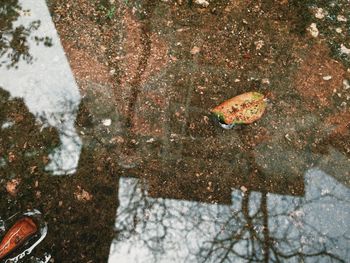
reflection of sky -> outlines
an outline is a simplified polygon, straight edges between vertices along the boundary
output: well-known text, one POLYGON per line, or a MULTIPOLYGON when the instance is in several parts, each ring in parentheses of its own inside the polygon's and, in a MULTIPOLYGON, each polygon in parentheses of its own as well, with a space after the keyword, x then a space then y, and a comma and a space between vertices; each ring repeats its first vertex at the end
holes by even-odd
POLYGON ((74 127, 74 123, 78 106, 80 101, 80 95, 76 84, 58 37, 49 13, 45 0, 20 0, 19 3, 24 10, 29 9, 31 15, 23 15, 15 22, 15 26, 21 25, 28 26, 30 22, 37 20, 41 20, 41 26, 29 36, 27 40, 30 48, 29 52, 34 58, 33 64, 29 64, 21 59, 18 64, 18 69, 2 67, 0 69, 0 87, 10 92, 11 96, 23 98, 29 110, 40 120, 46 125, 56 127, 59 132, 61 142, 61 146, 55 150, 51 155, 51 162, 47 167, 48 170, 52 170, 56 174, 74 172, 77 165, 81 149, 81 141, 76 132, 74 127), (34 36, 52 38, 53 47, 45 47, 41 44, 37 45, 34 40, 34 36))
MULTIPOLYGON (((109 262, 248 262, 248 258, 263 261, 264 236, 263 213, 261 207, 262 194, 257 192, 250 193, 248 205, 249 209, 249 216, 252 220, 252 226, 249 230, 245 230, 248 223, 246 215, 242 206, 244 195, 239 189, 232 192, 232 205, 228 206, 148 197, 146 193, 141 190, 141 185, 137 179, 127 178, 120 178, 119 197, 120 205, 117 212, 116 229, 118 234, 111 247, 109 262), (250 234, 255 232, 255 238, 250 234)), ((270 239, 269 250, 270 258, 269 262, 277 262, 276 257, 282 262, 342 262, 350 258, 350 227, 348 223, 350 216, 350 190, 319 170, 311 170, 305 174, 305 197, 286 196, 267 194, 268 227, 270 239), (331 260, 327 253, 341 260, 331 260)))

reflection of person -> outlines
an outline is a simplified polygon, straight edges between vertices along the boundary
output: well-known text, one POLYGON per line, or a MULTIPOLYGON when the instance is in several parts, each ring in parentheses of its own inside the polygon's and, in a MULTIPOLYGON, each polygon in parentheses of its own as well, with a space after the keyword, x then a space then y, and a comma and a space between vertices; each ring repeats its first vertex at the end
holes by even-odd
MULTIPOLYGON (((33 115, 29 113, 25 105, 21 99, 9 99, 9 93, 0 89, 0 125, 1 129, 0 138, 0 167, 1 181, 0 193, 2 197, 0 201, 0 211, 1 219, 5 219, 19 211, 36 208, 41 211, 48 224, 49 231, 47 237, 35 250, 35 254, 41 256, 46 252, 50 253, 56 262, 106 262, 108 257, 110 244, 113 238, 113 228, 117 203, 117 185, 118 179, 112 176, 116 172, 108 160, 111 156, 103 147, 99 147, 97 139, 92 138, 82 152, 78 169, 74 176, 56 177, 49 173, 45 169, 50 152, 58 146, 59 140, 57 132, 54 128, 43 128, 36 121, 33 115), (16 195, 13 196, 6 192, 4 184, 14 178, 18 179, 19 183, 16 195), (88 192, 88 198, 84 197, 88 192)), ((85 127, 89 122, 89 114, 83 104, 80 109, 77 124, 85 127)))

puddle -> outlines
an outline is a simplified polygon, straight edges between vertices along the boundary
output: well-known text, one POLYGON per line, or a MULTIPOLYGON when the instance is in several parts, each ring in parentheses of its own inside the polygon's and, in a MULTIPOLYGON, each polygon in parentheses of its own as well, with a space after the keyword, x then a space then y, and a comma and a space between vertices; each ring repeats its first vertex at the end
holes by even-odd
POLYGON ((112 243, 109 262, 247 262, 254 260, 261 262, 332 262, 332 260, 345 261, 350 257, 348 249, 349 239, 348 219, 350 215, 350 205, 348 201, 349 190, 321 171, 317 170, 309 170, 305 176, 305 197, 295 197, 250 191, 244 192, 237 190, 232 190, 231 205, 217 205, 186 201, 150 197, 139 179, 121 178, 119 186, 119 207, 117 213, 115 229, 117 237, 112 243), (321 218, 319 212, 323 210, 321 218), (326 182, 327 188, 323 187, 326 182))
MULTIPOLYGON (((203 1, 210 4, 200 5, 193 1, 110 1, 2 0, 0 4, 0 193, 0 218, 7 218, 19 211, 39 209, 48 227, 46 238, 37 245, 29 256, 18 258, 18 262, 319 262, 345 262, 349 260, 350 235, 349 216, 350 159, 349 68, 347 53, 350 34, 347 1, 341 0, 330 3, 314 0, 301 3, 294 1, 257 2, 237 1, 203 1), (268 101, 264 114, 248 125, 238 125, 232 130, 223 129, 212 120, 210 110, 231 98, 252 91, 260 92, 268 101)), ((7 227, 0 220, 0 234, 7 227)))
MULTIPOLYGON (((3 39, 1 47, 0 87, 9 92, 12 98, 22 98, 29 110, 43 126, 55 127, 58 131, 60 139, 60 145, 50 155, 51 162, 46 168, 56 174, 74 173, 77 166, 81 149, 81 140, 75 130, 74 124, 80 100, 80 94, 69 66, 47 7, 45 1, 31 1, 2 1, 0 12, 9 23, 4 25, 3 39), (22 44, 15 45, 18 42, 22 44)), ((8 124, 4 123, 2 129, 6 128, 8 124)))

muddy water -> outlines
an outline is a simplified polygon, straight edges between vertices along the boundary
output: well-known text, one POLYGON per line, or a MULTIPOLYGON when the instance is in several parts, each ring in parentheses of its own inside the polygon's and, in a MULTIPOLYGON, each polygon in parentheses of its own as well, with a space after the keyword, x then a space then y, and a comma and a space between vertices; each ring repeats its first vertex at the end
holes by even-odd
POLYGON ((248 3, 244 1, 212 1, 204 8, 191 1, 50 1, 51 16, 44 1, 19 1, 13 0, 0 3, 0 63, 0 182, 1 186, 0 219, 5 220, 18 212, 39 209, 48 227, 47 236, 23 262, 39 262, 50 256, 53 262, 349 262, 350 214, 349 105, 349 59, 344 47, 349 47, 349 9, 344 0, 328 4, 321 1, 308 1, 302 4, 292 1, 248 3), (269 100, 266 112, 262 118, 253 124, 225 131, 212 120, 209 111, 225 100, 249 90, 263 93, 269 100), (315 38, 315 28, 320 32, 315 38))

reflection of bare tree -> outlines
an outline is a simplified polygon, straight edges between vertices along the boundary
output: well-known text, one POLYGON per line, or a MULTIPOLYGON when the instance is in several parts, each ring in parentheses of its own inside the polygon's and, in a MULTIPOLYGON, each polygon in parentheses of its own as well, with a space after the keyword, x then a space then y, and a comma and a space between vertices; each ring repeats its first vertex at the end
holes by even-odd
POLYGON ((243 193, 237 190, 233 192, 232 207, 216 205, 208 205, 192 202, 150 198, 135 179, 122 179, 119 192, 120 206, 118 210, 116 239, 111 251, 111 262, 113 262, 113 252, 116 258, 129 258, 131 262, 137 262, 137 255, 143 257, 143 262, 168 262, 177 259, 173 262, 346 262, 348 255, 346 248, 349 241, 349 231, 338 226, 332 226, 333 220, 346 226, 346 220, 349 209, 348 190, 324 174, 313 171, 306 176, 307 192, 305 198, 274 195, 268 193, 248 192, 243 193), (337 218, 328 218, 328 213, 319 209, 323 206, 337 213, 337 218), (321 183, 327 181, 327 190, 321 183), (324 219, 317 219, 321 214, 324 219))
MULTIPOLYGON (((22 59, 28 63, 30 63, 33 61, 33 57, 30 53, 29 46, 27 39, 30 35, 40 27, 40 20, 32 21, 28 26, 20 25, 15 25, 16 21, 22 13, 22 15, 29 14, 31 10, 23 10, 17 0, 2 0, 0 4, 0 66, 14 67, 17 68, 16 64, 22 59)), ((51 39, 47 37, 39 37, 35 36, 34 39, 37 43, 43 42, 45 46, 52 46, 51 39)))

